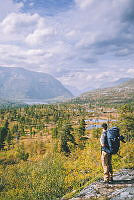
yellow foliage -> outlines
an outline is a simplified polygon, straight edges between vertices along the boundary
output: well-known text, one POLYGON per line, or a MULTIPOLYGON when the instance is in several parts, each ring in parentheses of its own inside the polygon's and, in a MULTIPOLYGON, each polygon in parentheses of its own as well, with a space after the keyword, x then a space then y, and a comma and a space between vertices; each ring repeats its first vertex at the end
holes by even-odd
MULTIPOLYGON (((32 155, 27 162, 21 162, 17 160, 16 149, 17 147, 6 152, 1 152, 0 154, 1 158, 0 173, 1 182, 0 187, 1 192, 0 195, 0 199, 5 200, 18 200, 16 199, 31 200, 41 199, 48 200, 54 200, 58 199, 65 194, 70 192, 79 190, 79 189, 103 176, 103 172, 101 164, 101 159, 100 144, 99 139, 95 138, 91 138, 86 141, 83 151, 78 147, 67 157, 63 154, 59 153, 59 144, 57 141, 50 143, 45 144, 46 151, 44 155, 36 154, 32 155), (13 163, 9 161, 15 161, 13 163)), ((125 143, 127 144, 122 143, 120 150, 120 155, 113 155, 113 166, 115 172, 119 169, 127 167, 134 167, 134 143, 130 142, 125 143)), ((27 151, 30 152, 30 149, 34 146, 27 148, 27 151)), ((43 146, 37 145, 37 150, 43 146)))

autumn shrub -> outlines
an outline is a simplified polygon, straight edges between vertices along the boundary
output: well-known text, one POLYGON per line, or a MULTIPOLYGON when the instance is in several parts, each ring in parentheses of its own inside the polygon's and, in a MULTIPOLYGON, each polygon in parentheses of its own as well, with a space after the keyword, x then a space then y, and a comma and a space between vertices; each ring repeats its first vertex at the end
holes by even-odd
MULTIPOLYGON (((73 191, 78 190, 84 186, 99 179, 103 177, 103 170, 101 164, 101 158, 100 143, 99 139, 94 138, 90 138, 86 144, 85 148, 83 150, 77 149, 67 160, 65 164, 66 172, 67 170, 66 182, 66 186, 71 190, 73 191)), ((118 154, 112 156, 113 170, 115 172, 123 168, 125 168, 134 167, 134 143, 132 142, 128 142, 126 143, 121 143, 121 145, 120 150, 118 154)))
POLYGON ((24 145, 22 144, 18 146, 17 151, 17 155, 18 159, 25 161, 27 161, 28 157, 29 157, 29 153, 25 151, 24 145))
POLYGON ((63 159, 60 154, 56 154, 52 155, 49 154, 44 160, 45 161, 41 162, 39 168, 38 166, 38 170, 35 170, 33 174, 33 184, 35 189, 34 192, 35 197, 39 199, 47 199, 45 200, 54 199, 58 199, 66 192, 65 179, 66 174, 65 169, 63 165, 63 159), (38 180, 38 181, 35 180, 39 179, 38 180))
POLYGON ((67 186, 72 188, 73 190, 78 189, 88 182, 90 182, 100 177, 102 173, 101 165, 100 160, 100 150, 99 141, 96 139, 90 139, 83 150, 78 149, 75 153, 74 152, 68 160, 67 159, 66 165, 65 167, 67 171, 66 182, 67 186))
MULTIPOLYGON (((125 168, 134 168, 134 142, 132 141, 128 142, 124 143, 126 144, 122 143, 121 145, 120 152, 119 151, 119 156, 117 155, 119 164, 118 169, 125 168)), ((115 163, 113 160, 114 165, 118 162, 116 161, 115 163)))
POLYGON ((1 177, 1 181, 4 185, 2 190, 0 194, 0 199, 7 200, 22 200, 20 199, 27 200, 37 200, 35 199, 44 200, 54 200, 58 199, 64 194, 65 194, 67 189, 65 185, 65 177, 66 175, 62 160, 62 158, 58 155, 51 155, 49 154, 44 160, 37 163, 25 162, 20 162, 19 164, 13 165, 9 165, 3 168, 2 171, 1 177))
MULTIPOLYGON (((85 185, 95 181, 103 176, 103 172, 100 159, 101 155, 100 148, 100 143, 99 139, 95 138, 90 138, 86 143, 84 149, 82 150, 78 147, 67 157, 61 153, 57 153, 51 149, 45 155, 43 160, 34 161, 30 160, 25 162, 23 160, 16 164, 4 164, 3 165, 1 161, 0 170, 0 199, 5 200, 37 200, 35 199, 44 200, 53 200, 60 199, 63 195, 72 191, 78 190, 85 186, 85 185)), ((113 155, 113 166, 114 172, 122 168, 130 167, 134 166, 133 156, 134 154, 133 150, 134 144, 131 142, 127 142, 126 144, 122 143, 120 150, 119 155, 113 155)), ((9 158, 14 154, 10 152, 9 158)), ((5 152, 5 156, 7 154, 9 154, 9 152, 5 152)))

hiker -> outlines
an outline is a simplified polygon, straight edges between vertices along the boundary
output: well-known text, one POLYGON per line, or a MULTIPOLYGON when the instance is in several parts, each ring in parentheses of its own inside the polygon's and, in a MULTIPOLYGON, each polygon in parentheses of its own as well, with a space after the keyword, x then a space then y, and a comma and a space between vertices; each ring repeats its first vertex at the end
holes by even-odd
POLYGON ((118 154, 116 155, 120 156, 118 153, 118 152, 120 148, 120 141, 124 143, 126 143, 124 139, 125 139, 123 135, 120 135, 120 131, 118 127, 113 127, 107 130, 107 124, 105 123, 102 124, 103 131, 100 139, 101 147, 101 159, 104 172, 104 183, 108 183, 113 181, 113 177, 112 164, 112 155, 118 154))
POLYGON ((100 139, 101 147, 101 159, 102 165, 104 172, 104 183, 108 183, 112 181, 113 181, 113 177, 112 164, 112 154, 106 152, 105 149, 108 150, 109 150, 109 148, 107 138, 107 124, 105 123, 102 124, 103 131, 100 139))

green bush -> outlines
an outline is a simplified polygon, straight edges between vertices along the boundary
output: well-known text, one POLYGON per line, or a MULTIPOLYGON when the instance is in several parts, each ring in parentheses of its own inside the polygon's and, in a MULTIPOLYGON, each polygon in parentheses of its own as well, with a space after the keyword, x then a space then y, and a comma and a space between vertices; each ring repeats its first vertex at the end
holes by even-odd
POLYGON ((26 153, 24 147, 23 143, 22 145, 18 146, 17 152, 17 156, 20 160, 27 161, 29 156, 29 153, 26 153))
POLYGON ((2 187, 0 195, 0 199, 5 200, 38 200, 53 200, 60 199, 65 193, 67 189, 66 190, 65 183, 65 177, 66 175, 62 160, 64 160, 58 155, 48 155, 43 161, 36 163, 26 162, 22 162, 16 165, 11 165, 3 168, 2 170, 1 179, 1 183, 2 187))

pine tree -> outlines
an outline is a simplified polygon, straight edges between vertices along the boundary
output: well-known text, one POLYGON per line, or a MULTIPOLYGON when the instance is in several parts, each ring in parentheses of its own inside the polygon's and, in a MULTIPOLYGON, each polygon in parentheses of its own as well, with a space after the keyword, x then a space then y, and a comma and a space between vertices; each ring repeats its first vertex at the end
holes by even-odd
POLYGON ((71 153, 71 151, 69 147, 68 142, 70 142, 75 145, 76 145, 75 139, 73 135, 72 136, 71 132, 73 129, 71 124, 70 123, 66 123, 63 128, 62 132, 61 133, 61 151, 66 153, 68 153, 66 154, 71 153))
POLYGON ((7 120, 6 121, 3 127, 0 128, 0 148, 1 150, 4 146, 4 143, 7 137, 9 129, 8 130, 8 126, 9 124, 7 120))
POLYGON ((78 134, 80 137, 85 135, 86 125, 85 120, 83 118, 80 122, 80 124, 78 130, 78 134))
POLYGON ((119 126, 127 141, 129 141, 134 138, 134 107, 130 104, 126 104, 122 106, 121 106, 119 110, 119 117, 118 122, 119 126))

